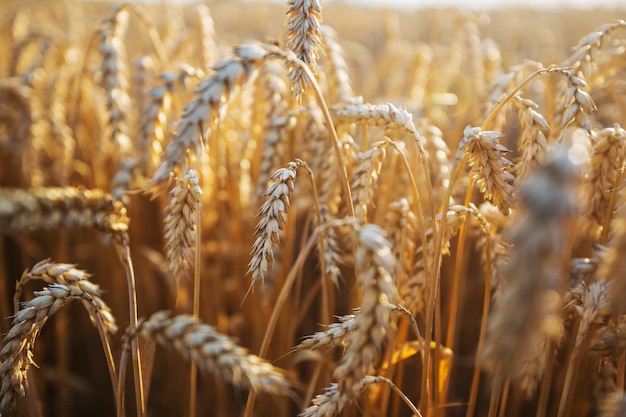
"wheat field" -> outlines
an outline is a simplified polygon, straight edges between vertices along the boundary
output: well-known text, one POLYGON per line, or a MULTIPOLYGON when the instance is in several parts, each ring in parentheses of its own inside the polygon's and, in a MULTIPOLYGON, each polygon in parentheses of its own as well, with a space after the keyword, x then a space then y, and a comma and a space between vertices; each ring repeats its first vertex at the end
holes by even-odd
POLYGON ((450 9, 407 11, 359 8, 336 2, 289 0, 282 5, 245 2, 115 4, 69 0, 5 0, 0 8, 0 259, 0 416, 251 416, 609 417, 626 415, 626 195, 624 188, 626 101, 626 26, 624 10, 495 10, 487 14, 450 9))

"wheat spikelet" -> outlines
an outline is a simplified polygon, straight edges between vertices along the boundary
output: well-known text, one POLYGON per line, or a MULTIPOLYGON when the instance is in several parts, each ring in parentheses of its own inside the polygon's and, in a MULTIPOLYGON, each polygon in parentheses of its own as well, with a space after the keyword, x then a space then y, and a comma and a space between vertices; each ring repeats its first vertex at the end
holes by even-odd
POLYGON ((610 325, 599 329, 590 347, 591 351, 597 352, 603 356, 616 356, 623 352, 626 345, 626 315, 622 315, 610 325))
POLYGON ((206 131, 210 131, 211 117, 217 115, 235 88, 247 82, 256 68, 270 55, 268 51, 257 45, 245 44, 233 49, 236 57, 225 59, 215 64, 214 69, 214 74, 200 82, 195 91, 196 97, 186 106, 173 138, 166 148, 163 160, 150 181, 152 188, 168 180, 175 168, 185 166, 186 152, 190 150, 199 156, 202 145, 202 138, 206 131))
POLYGON ((175 187, 170 192, 170 201, 165 210, 166 216, 164 237, 166 241, 165 247, 170 277, 175 281, 177 288, 181 277, 186 276, 187 270, 192 263, 192 252, 196 245, 196 231, 198 227, 196 214, 200 207, 201 192, 197 175, 194 170, 190 170, 182 179, 177 180, 175 187))
MULTIPOLYGON (((286 47, 294 52, 295 56, 306 64, 313 73, 315 73, 317 62, 322 44, 322 38, 320 34, 321 6, 318 0, 288 0, 287 23, 288 27, 286 47)), ((302 68, 290 62, 288 66, 289 75, 293 86, 295 96, 298 100, 305 90, 306 86, 309 82, 303 72, 302 68)))
POLYGON ((567 87, 563 104, 563 112, 560 126, 562 130, 574 121, 582 128, 589 133, 591 132, 591 123, 588 116, 597 109, 590 94, 581 89, 587 87, 587 83, 582 79, 573 75, 570 71, 561 69, 556 71, 564 75, 567 80, 567 87))
MULTIPOLYGON (((342 217, 345 208, 342 201, 340 177, 338 171, 334 168, 337 163, 335 154, 328 140, 328 132, 324 129, 313 115, 307 126, 306 136, 310 138, 309 143, 311 156, 310 165, 316 174, 318 194, 320 203, 321 223, 323 225, 342 217)), ((324 252, 319 255, 324 257, 325 273, 336 286, 342 281, 342 273, 340 267, 345 261, 344 239, 345 235, 340 228, 331 227, 324 230, 322 236, 324 252)), ((342 135, 345 144, 343 148, 346 152, 346 157, 351 157, 354 141, 347 135, 342 135)))
POLYGON ((477 127, 468 126, 464 129, 464 136, 458 148, 468 155, 471 169, 470 174, 478 184, 480 191, 484 194, 485 198, 492 201, 504 214, 508 214, 513 204, 513 189, 510 183, 515 178, 506 170, 512 163, 501 155, 509 150, 495 140, 505 135, 494 131, 482 131, 477 127))
POLYGON ((330 349, 339 346, 345 346, 347 337, 350 331, 354 329, 355 320, 356 315, 346 315, 337 317, 337 322, 326 325, 327 329, 316 333, 306 338, 293 349, 295 350, 309 350, 330 349))
POLYGON ((33 363, 32 351, 37 337, 46 321, 63 306, 73 299, 84 300, 92 309, 91 313, 98 313, 109 310, 100 298, 98 287, 86 280, 78 280, 79 286, 54 283, 40 291, 35 293, 36 297, 24 304, 22 308, 14 317, 11 329, 4 339, 4 346, 0 352, 1 365, 0 372, 1 385, 0 390, 0 415, 8 415, 16 400, 15 394, 23 397, 28 370, 33 363))
POLYGON ((601 25, 593 31, 583 37, 574 48, 574 51, 568 59, 568 66, 572 66, 572 73, 578 75, 584 74, 589 77, 598 70, 598 60, 597 54, 602 46, 608 44, 607 40, 612 36, 614 31, 620 28, 626 28, 626 22, 623 20, 618 20, 613 23, 609 23, 601 25))
POLYGON ((168 312, 156 312, 148 319, 138 323, 137 332, 129 336, 139 335, 148 339, 154 340, 164 347, 175 350, 187 360, 194 362, 203 371, 215 374, 239 387, 259 392, 281 395, 289 395, 291 390, 290 383, 280 371, 272 365, 259 357, 248 353, 246 349, 237 345, 232 339, 218 332, 198 319, 188 315, 182 315, 171 317, 168 312))
POLYGON ((37 228, 46 229, 56 227, 93 227, 103 232, 114 233, 120 233, 128 230, 128 219, 126 215, 126 209, 123 204, 101 190, 82 190, 74 187, 56 188, 51 187, 27 190, 0 188, 0 231, 19 231, 37 228))
MULTIPOLYGON (((338 384, 334 383, 331 386, 326 388, 324 394, 317 395, 312 401, 312 405, 311 405, 300 413, 298 417, 333 417, 338 415, 349 400, 343 395, 341 395, 338 389, 338 384)), ((361 386, 359 386, 360 391, 361 386)))
POLYGON ((572 186, 575 181, 573 166, 567 157, 560 156, 547 166, 538 170, 522 189, 521 198, 528 211, 527 217, 515 225, 510 240, 515 249, 503 274, 507 277, 489 320, 484 348, 480 355, 484 370, 496 373, 497 383, 501 383, 503 378, 522 378, 526 392, 533 392, 536 386, 537 375, 542 373, 548 346, 559 341, 562 336, 562 324, 560 316, 561 295, 564 270, 561 247, 575 206, 572 186), (511 310, 511 304, 518 307, 511 310))
POLYGON ((268 198, 261 207, 258 215, 261 219, 257 225, 255 231, 257 238, 252 248, 252 258, 248 266, 248 271, 252 276, 250 290, 259 280, 263 283, 274 261, 274 251, 280 243, 280 233, 284 228, 296 177, 297 169, 303 165, 299 162, 290 162, 287 168, 281 168, 274 173, 271 178, 274 182, 269 186, 265 194, 268 198))
POLYGON ((349 345, 340 363, 333 373, 334 377, 338 382, 339 391, 342 396, 353 398, 358 394, 360 381, 372 365, 387 336, 389 325, 391 308, 388 303, 397 299, 397 293, 392 281, 392 277, 396 270, 397 264, 391 252, 389 242, 385 239, 383 231, 377 226, 368 224, 359 228, 358 233, 359 248, 357 254, 356 265, 360 275, 359 279, 363 289, 363 297, 360 307, 360 312, 355 319, 354 328, 349 338, 349 345))

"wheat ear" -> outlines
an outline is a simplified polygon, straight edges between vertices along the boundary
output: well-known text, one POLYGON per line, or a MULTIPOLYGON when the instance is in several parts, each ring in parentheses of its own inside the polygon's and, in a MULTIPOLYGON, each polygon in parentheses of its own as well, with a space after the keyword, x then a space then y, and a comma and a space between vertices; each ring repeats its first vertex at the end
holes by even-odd
POLYGON ((469 164, 471 168, 470 175, 476 182, 486 199, 491 200, 504 214, 508 214, 513 204, 513 188, 511 183, 515 177, 506 169, 513 164, 501 155, 509 150, 496 140, 502 138, 503 134, 493 131, 483 131, 478 127, 467 126, 464 130, 464 136, 458 148, 468 155, 469 164))
POLYGON ((246 349, 237 345, 231 338, 218 332, 210 326, 202 323, 198 318, 188 315, 182 315, 171 317, 168 312, 162 311, 154 314, 146 320, 140 320, 136 331, 129 334, 131 339, 138 335, 157 342, 161 345, 177 352, 184 358, 195 363, 203 371, 215 374, 241 388, 278 395, 291 395, 291 385, 280 370, 264 360, 254 355, 248 353, 246 349))
POLYGON ((97 189, 85 190, 73 187, 65 187, 59 188, 52 187, 25 190, 6 188, 0 188, 0 230, 7 231, 19 231, 31 229, 47 229, 55 227, 71 228, 76 227, 93 227, 103 232, 112 233, 120 233, 128 230, 128 219, 124 205, 109 194, 97 189))
POLYGON ((196 214, 199 209, 202 192, 200 188, 198 178, 195 170, 190 170, 183 178, 177 181, 175 186, 170 192, 170 201, 165 210, 166 215, 164 236, 166 241, 165 247, 170 277, 175 281, 177 289, 181 277, 185 276, 189 267, 193 262, 192 253, 196 245, 197 216, 196 214))
POLYGON ((602 129, 594 142, 592 154, 584 176, 586 197, 585 215, 590 219, 594 219, 599 225, 609 228, 611 224, 604 224, 607 217, 609 222, 612 218, 612 211, 614 207, 610 207, 611 195, 617 192, 618 181, 624 160, 624 146, 626 139, 626 131, 616 124, 614 127, 602 129))
POLYGON ((132 145, 128 132, 128 127, 126 119, 130 108, 129 84, 127 76, 125 47, 123 41, 127 29, 129 14, 123 7, 117 7, 111 15, 104 20, 105 26, 100 32, 101 41, 102 69, 101 85, 106 95, 106 106, 109 119, 107 125, 110 130, 109 136, 123 160, 131 153, 132 145))
POLYGON ((522 155, 520 161, 517 165, 516 187, 517 189, 526 178, 528 174, 538 166, 543 165, 545 161, 545 155, 548 145, 546 136, 544 132, 549 131, 550 127, 547 121, 537 110, 539 106, 531 100, 523 98, 518 96, 514 102, 519 106, 519 118, 522 130, 519 140, 518 149, 522 155))
MULTIPOLYGON (((288 0, 287 4, 288 8, 287 15, 288 19, 287 23, 288 27, 286 46, 294 53, 296 57, 307 65, 314 75, 316 69, 317 61, 322 42, 322 39, 320 34, 321 6, 318 0, 288 0)), ((289 63, 288 65, 289 75, 293 85, 294 93, 298 100, 310 82, 299 66, 289 63)))
POLYGON ((320 30, 324 40, 323 45, 326 57, 323 65, 327 68, 325 72, 328 77, 328 102, 332 104, 340 102, 348 103, 353 102, 358 99, 354 95, 350 77, 348 71, 348 67, 344 58, 342 49, 337 40, 337 34, 330 26, 323 25, 320 30))
POLYGON ((98 315, 104 322, 108 322, 111 329, 115 328, 105 303, 101 300, 98 286, 84 279, 75 281, 78 285, 66 285, 54 283, 40 291, 35 293, 36 297, 24 304, 22 308, 14 317, 11 329, 4 339, 4 346, 0 352, 0 377, 1 381, 0 390, 0 416, 8 414, 14 405, 15 395, 24 396, 28 370, 33 363, 33 355, 32 351, 37 337, 47 320, 62 307, 70 301, 76 299, 83 301, 88 307, 90 314, 98 315))
POLYGON ((259 213, 260 220, 256 227, 255 232, 257 238, 252 248, 252 258, 250 262, 248 271, 252 276, 250 291, 259 280, 264 281, 274 261, 274 253, 280 242, 280 233, 284 228, 296 177, 297 169, 303 165, 298 162, 290 162, 287 168, 282 168, 276 171, 271 177, 274 181, 268 188, 265 194, 267 198, 261 207, 259 213))
POLYGON ((254 71, 270 54, 267 50, 257 45, 245 44, 234 48, 235 57, 222 60, 215 64, 213 74, 199 83, 195 91, 196 97, 186 106, 173 138, 166 148, 162 162, 154 174, 149 185, 154 187, 167 181, 175 168, 184 166, 188 149, 199 156, 202 146, 202 139, 205 135, 205 131, 210 132, 212 117, 217 115, 235 88, 247 82, 254 71))

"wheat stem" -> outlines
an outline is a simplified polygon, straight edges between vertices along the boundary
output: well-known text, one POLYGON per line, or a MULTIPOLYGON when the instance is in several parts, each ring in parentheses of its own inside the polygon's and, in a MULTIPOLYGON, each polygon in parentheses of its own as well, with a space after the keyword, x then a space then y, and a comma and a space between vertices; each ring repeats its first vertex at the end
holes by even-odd
MULTIPOLYGON (((130 254, 130 249, 128 243, 128 236, 124 233, 117 242, 116 247, 125 270, 127 280, 129 303, 129 307, 130 327, 131 331, 136 331, 138 315, 137 310, 137 296, 134 270, 130 254)), ((145 414, 144 383, 142 374, 141 363, 141 356, 137 339, 131 340, 131 348, 133 367, 136 408, 138 417, 143 417, 145 414)))

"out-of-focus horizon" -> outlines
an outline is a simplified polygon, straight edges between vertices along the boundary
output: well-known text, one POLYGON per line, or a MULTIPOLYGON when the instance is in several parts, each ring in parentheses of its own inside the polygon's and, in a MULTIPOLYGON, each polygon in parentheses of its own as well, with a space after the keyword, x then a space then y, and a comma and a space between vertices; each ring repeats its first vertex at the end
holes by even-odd
MULTIPOLYGON (((622 0, 469 0, 360 0, 322 0, 322 6, 325 3, 343 3, 361 6, 384 7, 403 9, 413 9, 439 7, 451 7, 466 8, 474 10, 487 10, 500 9, 510 7, 545 9, 561 9, 565 8, 584 9, 597 9, 597 8, 626 10, 626 1, 622 0)), ((284 0, 270 0, 271 2, 284 3, 284 0)), ((247 2, 255 2, 258 0, 241 0, 247 2)), ((187 2, 192 0, 174 0, 187 2)))
MULTIPOLYGON (((622 0, 346 0, 345 0, 322 0, 322 5, 329 4, 345 4, 368 7, 381 7, 398 9, 413 10, 427 8, 454 7, 473 10, 492 10, 508 8, 523 8, 551 10, 564 9, 587 9, 626 10, 626 1, 622 0)), ((224 3, 228 2, 259 3, 265 2, 274 3, 285 3, 287 0, 209 0, 208 4, 219 2, 224 3)), ((169 2, 186 4, 199 3, 203 0, 133 0, 142 3, 152 3, 169 2)), ((86 1, 108 1, 106 0, 82 0, 86 1)), ((116 0, 107 0, 113 2, 116 0)))

